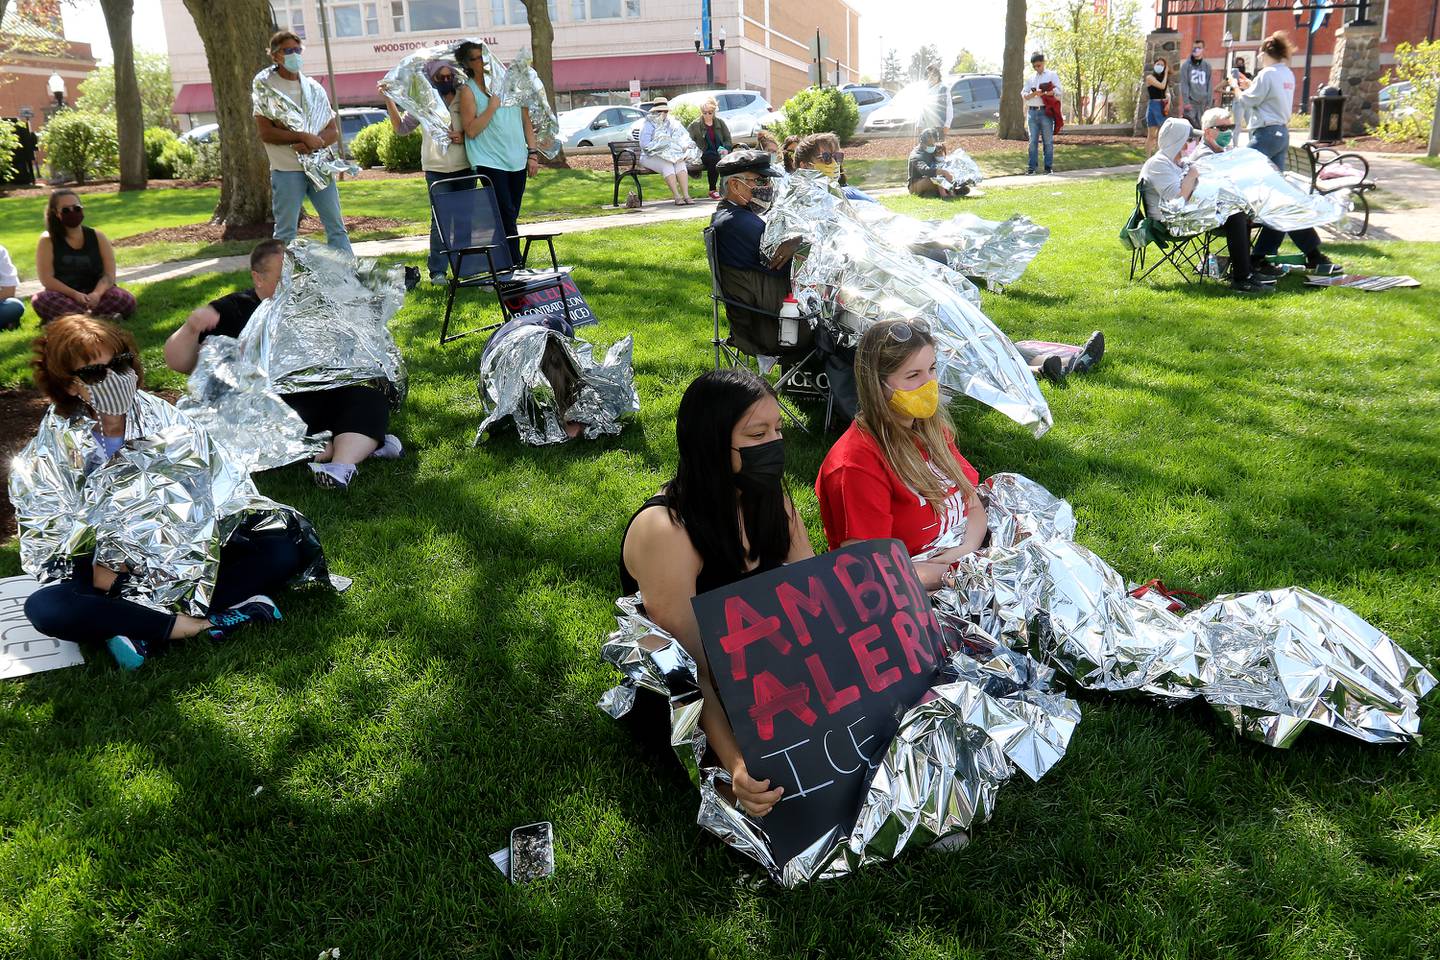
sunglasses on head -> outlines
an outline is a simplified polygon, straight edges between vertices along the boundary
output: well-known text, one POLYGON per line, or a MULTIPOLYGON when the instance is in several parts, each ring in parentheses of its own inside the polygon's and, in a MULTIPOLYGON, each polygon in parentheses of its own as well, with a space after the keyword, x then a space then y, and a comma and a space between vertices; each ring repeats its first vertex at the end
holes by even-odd
POLYGON ((910 324, 903 322, 897 322, 889 327, 887 333, 890 340, 899 343, 905 343, 910 341, 915 333, 914 329, 910 324))
POLYGON ((819 158, 822 163, 839 162, 844 160, 844 151, 824 151, 819 154, 819 158))
POLYGON ((72 375, 88 385, 94 385, 100 383, 110 371, 121 373, 133 369, 134 355, 128 352, 116 354, 106 363, 91 364, 78 368, 72 375))
POLYGON ((83 206, 77 203, 78 204, 67 205, 59 208, 58 212, 62 214, 74 211, 79 211, 83 210, 83 206))

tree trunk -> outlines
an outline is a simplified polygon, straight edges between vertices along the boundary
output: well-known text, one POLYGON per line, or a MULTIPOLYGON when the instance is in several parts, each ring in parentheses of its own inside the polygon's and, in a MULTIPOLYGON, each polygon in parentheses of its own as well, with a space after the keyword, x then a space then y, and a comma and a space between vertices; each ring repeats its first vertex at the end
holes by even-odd
POLYGON ((267 64, 269 38, 274 28, 269 0, 183 0, 201 38, 209 68, 217 116, 221 157, 221 188, 219 201, 211 221, 237 227, 263 223, 271 219, 269 165, 255 129, 250 91, 254 74, 267 64))
POLYGON ((1021 88, 1024 82, 1025 56, 1024 45, 1027 29, 1026 21, 1027 15, 1026 0, 1007 0, 1003 61, 1002 90, 999 123, 999 135, 1000 139, 1025 140, 1028 136, 1025 123, 1025 110, 1021 95, 1021 88))
MULTIPOLYGON (((553 65, 553 26, 549 16, 547 0, 524 0, 531 33, 532 65, 544 85, 552 110, 556 107, 556 94, 553 65)), ((551 161, 545 161, 549 166, 568 167, 562 146, 561 152, 551 161)))
POLYGON ((106 24, 114 58, 115 110, 119 159, 120 191, 146 189, 148 176, 144 139, 144 121, 143 104, 135 68, 132 37, 133 15, 133 0, 101 0, 100 4, 106 24))

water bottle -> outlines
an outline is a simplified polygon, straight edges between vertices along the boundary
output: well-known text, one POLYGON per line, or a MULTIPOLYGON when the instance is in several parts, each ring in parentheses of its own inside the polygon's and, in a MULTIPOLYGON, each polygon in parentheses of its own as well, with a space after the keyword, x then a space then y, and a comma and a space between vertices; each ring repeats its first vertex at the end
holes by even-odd
POLYGON ((794 347, 798 342, 800 315, 799 306, 792 294, 787 296, 783 302, 779 314, 779 333, 778 342, 781 347, 794 347))

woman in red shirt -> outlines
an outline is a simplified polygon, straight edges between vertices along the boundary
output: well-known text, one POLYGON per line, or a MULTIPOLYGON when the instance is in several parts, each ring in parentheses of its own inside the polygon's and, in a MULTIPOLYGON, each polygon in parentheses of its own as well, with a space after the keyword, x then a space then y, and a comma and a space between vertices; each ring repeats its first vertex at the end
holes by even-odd
POLYGON ((815 486, 830 550, 869 538, 898 538, 914 556, 963 525, 961 544, 915 565, 926 587, 934 590, 948 582, 951 563, 980 546, 986 535, 986 514, 975 490, 979 475, 953 445, 954 429, 939 399, 934 339, 924 328, 902 321, 881 321, 865 332, 857 349, 855 365, 860 411, 853 423, 826 455, 815 486))

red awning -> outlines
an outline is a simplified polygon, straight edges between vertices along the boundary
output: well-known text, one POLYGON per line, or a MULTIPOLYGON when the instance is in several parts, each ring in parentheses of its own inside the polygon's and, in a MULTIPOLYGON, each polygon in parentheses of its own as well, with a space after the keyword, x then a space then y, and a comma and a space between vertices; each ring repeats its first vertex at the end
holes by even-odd
MULTIPOLYGON (((627 90, 632 79, 639 81, 643 88, 703 85, 707 80, 704 60, 692 51, 634 56, 614 56, 554 61, 556 92, 619 90, 627 90)), ((382 70, 337 74, 336 79, 339 106, 364 106, 379 105, 383 102, 375 85, 386 73, 382 70)), ((177 114, 213 113, 215 109, 211 83, 186 83, 181 86, 174 101, 173 112, 177 114)), ((725 54, 721 53, 714 56, 715 87, 724 87, 727 79, 725 54)), ((328 77, 316 74, 315 79, 328 88, 328 77)))
MULTIPOLYGON (((627 90, 632 79, 638 80, 643 88, 685 85, 703 85, 706 81, 705 60, 692 51, 631 56, 615 56, 559 60, 554 62, 556 92, 585 91, 627 90)), ((724 87, 726 80, 726 58, 722 52, 714 56, 715 87, 724 87)))

